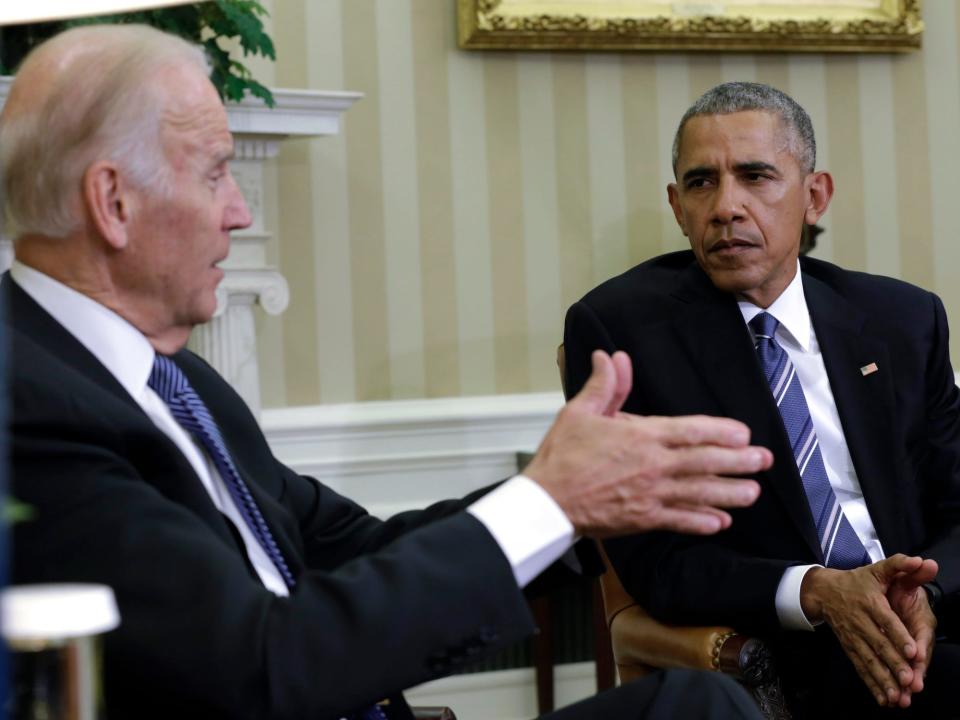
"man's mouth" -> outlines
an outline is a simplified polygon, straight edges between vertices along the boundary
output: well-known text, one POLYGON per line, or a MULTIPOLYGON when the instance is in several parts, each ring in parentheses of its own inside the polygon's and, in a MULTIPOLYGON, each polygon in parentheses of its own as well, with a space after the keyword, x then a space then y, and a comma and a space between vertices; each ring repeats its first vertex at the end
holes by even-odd
POLYGON ((755 243, 744 239, 736 238, 726 239, 717 241, 708 248, 708 253, 727 254, 733 254, 746 251, 758 247, 755 243))

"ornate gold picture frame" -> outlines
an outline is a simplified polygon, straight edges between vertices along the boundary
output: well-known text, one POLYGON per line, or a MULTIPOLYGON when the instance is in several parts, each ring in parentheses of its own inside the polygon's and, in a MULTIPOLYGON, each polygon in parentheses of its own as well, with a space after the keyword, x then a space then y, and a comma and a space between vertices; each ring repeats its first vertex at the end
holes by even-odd
POLYGON ((587 50, 731 50, 735 51, 874 52, 905 51, 920 48, 923 28, 920 0, 677 0, 656 2, 643 0, 458 0, 458 34, 461 49, 587 50))

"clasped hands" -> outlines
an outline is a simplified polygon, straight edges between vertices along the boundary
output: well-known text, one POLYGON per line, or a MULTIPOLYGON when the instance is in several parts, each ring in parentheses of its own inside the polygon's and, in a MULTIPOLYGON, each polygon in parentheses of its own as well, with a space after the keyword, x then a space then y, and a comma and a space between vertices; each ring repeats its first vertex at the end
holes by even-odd
POLYGON ((935 637, 936 618, 931 609, 923 584, 933 581, 938 571, 937 563, 932 560, 898 554, 852 571, 813 567, 805 576, 801 588, 801 606, 810 622, 826 622, 831 628, 863 681, 881 706, 909 707, 913 694, 923 690, 926 671, 932 656, 935 637))

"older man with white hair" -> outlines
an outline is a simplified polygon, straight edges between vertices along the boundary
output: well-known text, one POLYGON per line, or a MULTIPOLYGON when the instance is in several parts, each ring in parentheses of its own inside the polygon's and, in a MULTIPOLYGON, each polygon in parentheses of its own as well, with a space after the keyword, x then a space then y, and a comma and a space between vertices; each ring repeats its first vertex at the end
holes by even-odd
MULTIPOLYGON (((70 30, 42 45, 23 63, 0 119, 0 172, 8 217, 14 225, 16 262, 1 284, 10 310, 13 404, 11 443, 14 493, 35 509, 35 519, 15 529, 14 581, 96 581, 114 587, 123 621, 105 644, 105 694, 110 717, 130 718, 409 718, 399 690, 452 671, 471 658, 521 638, 534 630, 521 589, 573 547, 576 538, 664 528, 710 534, 730 525, 726 508, 747 505, 757 499, 757 484, 723 476, 752 473, 770 464, 770 452, 750 445, 742 424, 717 418, 642 419, 617 413, 631 383, 628 358, 597 353, 588 387, 561 412, 526 473, 467 498, 381 521, 310 478, 300 477, 274 459, 252 415, 237 394, 203 360, 183 349, 192 327, 211 318, 232 230, 249 225, 250 214, 229 170, 234 144, 201 52, 181 40, 144 27, 93 27, 70 30)), ((555 717, 755 717, 742 691, 717 676, 669 672, 559 712, 555 717)), ((597 558, 585 550, 580 557, 587 570, 597 558)))

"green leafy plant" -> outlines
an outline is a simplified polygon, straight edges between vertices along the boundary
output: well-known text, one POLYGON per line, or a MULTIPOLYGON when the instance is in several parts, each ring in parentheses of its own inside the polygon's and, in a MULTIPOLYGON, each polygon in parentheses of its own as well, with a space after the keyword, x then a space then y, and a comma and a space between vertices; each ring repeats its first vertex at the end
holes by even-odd
POLYGON ((229 43, 238 42, 244 56, 259 55, 275 61, 275 49, 272 41, 265 31, 261 19, 268 13, 257 0, 213 0, 168 8, 86 18, 60 22, 18 25, 4 28, 0 34, 0 72, 8 73, 15 68, 32 47, 64 29, 78 25, 104 23, 143 23, 182 37, 205 48, 212 67, 211 79, 223 99, 239 101, 248 93, 260 98, 271 108, 275 103, 270 90, 255 79, 247 67, 240 61, 230 57, 229 43))

